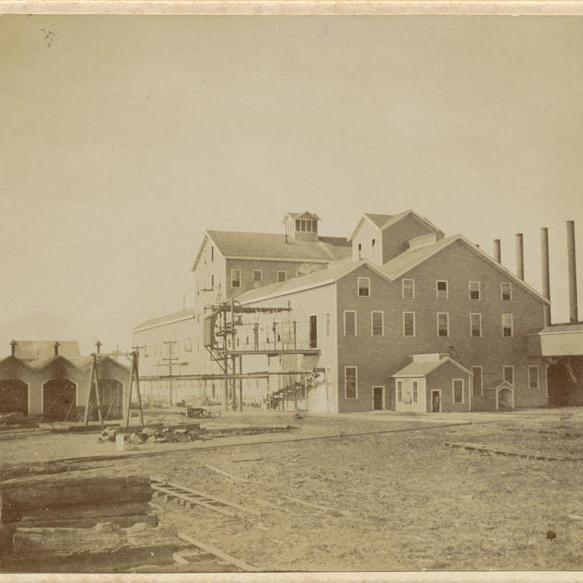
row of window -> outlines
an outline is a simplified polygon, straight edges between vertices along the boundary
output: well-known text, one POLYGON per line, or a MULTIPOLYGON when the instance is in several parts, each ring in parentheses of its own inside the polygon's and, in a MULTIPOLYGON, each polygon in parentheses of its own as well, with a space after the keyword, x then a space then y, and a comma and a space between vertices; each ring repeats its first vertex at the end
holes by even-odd
MULTIPOLYGON (((354 399, 358 398, 358 366, 345 366, 344 373, 345 399, 354 399)), ((473 396, 479 396, 483 395, 483 366, 479 365, 471 367, 472 379, 472 392, 473 396)), ((536 390, 540 388, 540 367, 536 364, 527 366, 528 390, 536 390)), ((464 404, 464 388, 465 384, 463 379, 452 379, 452 401, 456 404, 464 404)), ((504 380, 513 385, 515 381, 514 366, 510 365, 505 365, 502 369, 502 375, 504 380)), ((418 393, 418 381, 412 381, 412 402, 417 403, 419 398, 418 393)), ((402 381, 397 381, 397 402, 403 402, 403 386, 402 381)))
MULTIPOLYGON (((370 297, 371 293, 371 280, 367 277, 357 277, 357 293, 359 297, 370 297)), ((415 279, 402 279, 402 299, 415 299, 415 279)), ((480 300, 482 297, 481 282, 477 281, 468 281, 468 297, 473 300, 480 300)), ((449 295, 449 284, 447 280, 437 280, 435 287, 437 299, 448 299, 449 295)), ((501 282, 500 287, 500 296, 501 300, 508 301, 512 301, 512 287, 510 282, 501 282)))
MULTIPOLYGON (((231 288, 241 288, 241 269, 231 269, 231 288)), ((252 272, 252 280, 254 289, 263 285, 263 270, 259 269, 253 269, 252 272)), ((277 271, 276 280, 278 282, 285 282, 288 276, 287 271, 281 270, 277 271)), ((296 271, 296 277, 298 274, 296 271)))
MULTIPOLYGON (((412 337, 416 336, 416 313, 412 311, 407 311, 402 313, 402 335, 406 337, 412 337)), ((344 336, 357 336, 357 312, 352 310, 344 311, 344 336)), ((371 311, 371 336, 384 336, 384 312, 380 311, 371 311)), ((448 337, 450 333, 449 313, 445 312, 438 312, 436 320, 436 330, 437 336, 444 337, 448 337)), ((469 313, 469 332, 472 337, 482 337, 482 313, 469 313)), ((513 323, 513 315, 505 313, 501 318, 501 329, 503 337, 512 337, 514 334, 513 323)))

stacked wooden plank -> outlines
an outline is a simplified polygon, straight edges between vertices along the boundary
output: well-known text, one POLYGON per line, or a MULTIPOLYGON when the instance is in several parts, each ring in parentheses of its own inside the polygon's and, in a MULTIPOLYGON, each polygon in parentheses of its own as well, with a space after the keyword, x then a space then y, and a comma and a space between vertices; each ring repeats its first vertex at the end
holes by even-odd
POLYGON ((185 546, 173 529, 158 527, 158 518, 150 504, 152 491, 149 478, 141 476, 109 477, 65 474, 61 475, 42 475, 8 480, 0 483, 0 570, 29 570, 42 569, 60 571, 117 569, 154 560, 172 560, 172 553, 185 546))

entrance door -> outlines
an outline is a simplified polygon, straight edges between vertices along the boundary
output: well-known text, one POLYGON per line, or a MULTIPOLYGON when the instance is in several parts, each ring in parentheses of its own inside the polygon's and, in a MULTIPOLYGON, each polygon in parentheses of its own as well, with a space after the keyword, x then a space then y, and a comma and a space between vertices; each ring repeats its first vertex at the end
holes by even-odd
POLYGON ((309 318, 309 348, 317 348, 317 316, 312 314, 309 318))
POLYGON ((61 421, 74 419, 75 415, 76 389, 76 385, 68 380, 52 380, 45 383, 43 387, 43 416, 48 419, 61 421))
POLYGON ((0 413, 18 413, 24 415, 28 414, 28 388, 27 384, 19 380, 4 380, 0 382, 0 413))
POLYGON ((431 411, 435 413, 440 412, 441 410, 441 394, 439 390, 432 390, 431 394, 432 400, 431 399, 432 407, 431 411))
POLYGON ((375 386, 377 387, 373 387, 373 410, 383 410, 383 401, 384 387, 380 386, 375 386))

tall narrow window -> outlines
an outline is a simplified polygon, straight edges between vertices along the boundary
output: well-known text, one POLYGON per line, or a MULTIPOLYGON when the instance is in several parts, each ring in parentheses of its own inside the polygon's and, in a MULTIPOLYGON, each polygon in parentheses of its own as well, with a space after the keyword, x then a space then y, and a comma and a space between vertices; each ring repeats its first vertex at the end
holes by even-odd
POLYGON ((402 297, 405 299, 413 299, 415 296, 415 283, 413 279, 402 279, 402 297))
POLYGON ((528 368, 528 383, 529 389, 539 389, 539 366, 534 365, 530 365, 528 368))
POLYGON ((262 284, 262 270, 253 270, 253 287, 256 288, 261 286, 262 284))
POLYGON ((325 336, 329 337, 331 334, 331 314, 326 312, 325 317, 325 336))
POLYGON ((463 379, 453 379, 452 381, 453 403, 460 404, 464 402, 464 383, 463 379))
POLYGON ((403 312, 403 336, 415 336, 415 312, 403 312))
POLYGON ((480 300, 481 298, 481 286, 480 282, 474 281, 470 281, 469 284, 469 295, 470 299, 475 300, 480 300))
POLYGON ((358 297, 370 297, 370 278, 362 277, 358 277, 357 280, 358 297))
POLYGON ((360 260, 361 256, 362 248, 362 243, 358 243, 357 247, 358 253, 358 257, 360 260))
POLYGON ((301 231, 301 223, 300 219, 296 219, 295 222, 296 231, 301 231))
POLYGON ((512 299, 512 288, 510 283, 508 282, 502 282, 501 285, 501 299, 504 301, 511 301, 512 299))
POLYGON ((502 314, 502 335, 505 337, 513 337, 513 314, 502 314))
POLYGON ((357 331, 356 328, 356 311, 344 311, 344 336, 356 336, 357 331))
POLYGON ((287 278, 287 272, 285 271, 278 271, 277 274, 277 281, 280 282, 285 282, 287 278))
POLYGON ((402 381, 397 381, 397 400, 400 404, 403 400, 403 385, 402 381))
POLYGON ((448 297, 448 282, 444 280, 438 280, 436 283, 436 295, 437 299, 447 299, 448 297))
POLYGON ((371 242, 371 248, 374 250, 376 242, 376 239, 373 238, 371 242))
POLYGON ((482 318, 480 313, 470 313, 470 335, 473 337, 478 337, 482 336, 482 318))
POLYGON ((437 315, 437 335, 443 337, 449 336, 449 313, 438 312, 437 315))
POLYGON ((503 380, 513 385, 514 385, 514 367, 510 365, 508 366, 503 366, 503 380))
POLYGON ((211 262, 214 262, 214 246, 211 246, 211 262))
POLYGON ((412 399, 413 403, 417 403, 418 401, 418 381, 412 381, 412 399))
POLYGON ((383 336, 384 332, 384 313, 381 311, 371 311, 371 334, 374 336, 383 336))
POLYGON ((472 394, 475 396, 481 396, 483 392, 483 366, 471 366, 472 378, 472 394))
POLYGON ((345 399, 353 399, 357 398, 357 366, 345 366, 345 399))
POLYGON ((236 288, 240 288, 241 286, 241 270, 239 269, 232 269, 231 272, 231 287, 236 288))

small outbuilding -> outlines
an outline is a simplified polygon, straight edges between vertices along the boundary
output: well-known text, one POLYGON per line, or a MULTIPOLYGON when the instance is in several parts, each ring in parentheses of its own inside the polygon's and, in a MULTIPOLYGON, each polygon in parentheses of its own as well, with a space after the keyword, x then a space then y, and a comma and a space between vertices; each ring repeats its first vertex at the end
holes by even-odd
POLYGON ((395 410, 399 412, 461 412, 470 410, 470 380, 471 372, 453 359, 447 354, 419 354, 410 356, 410 362, 392 375, 395 385, 395 410))
MULTIPOLYGON (((74 420, 84 411, 88 393, 93 363, 93 356, 81 356, 77 342, 48 342, 12 341, 11 355, 0 360, 0 414, 15 413, 23 415, 38 416, 57 421, 74 420)), ((97 359, 97 363, 102 410, 107 419, 118 419, 122 417, 129 380, 129 369, 110 357, 102 356, 97 359)))

